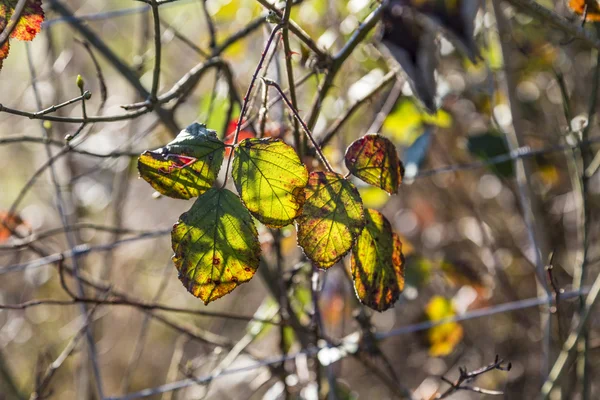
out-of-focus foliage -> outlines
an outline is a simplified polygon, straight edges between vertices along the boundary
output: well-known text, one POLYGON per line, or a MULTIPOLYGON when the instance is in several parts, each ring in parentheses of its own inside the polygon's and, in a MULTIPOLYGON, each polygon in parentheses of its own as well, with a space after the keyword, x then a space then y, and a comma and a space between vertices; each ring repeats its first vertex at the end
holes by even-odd
MULTIPOLYGON (((461 341, 464 335, 462 326, 456 322, 448 322, 430 328, 427 335, 430 345, 429 354, 433 356, 444 356, 450 354, 461 341)), ((425 312, 428 320, 434 322, 455 316, 456 313, 452 304, 451 300, 445 298, 441 296, 434 296, 428 303, 425 309, 425 312)))

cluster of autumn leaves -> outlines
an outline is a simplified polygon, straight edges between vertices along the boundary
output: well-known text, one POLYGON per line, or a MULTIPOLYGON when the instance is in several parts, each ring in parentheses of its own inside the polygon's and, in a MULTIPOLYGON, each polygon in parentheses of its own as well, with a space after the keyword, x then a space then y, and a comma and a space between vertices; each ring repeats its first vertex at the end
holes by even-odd
MULTIPOLYGON (((41 29, 41 25, 44 19, 44 12, 42 8, 42 0, 28 0, 25 5, 18 20, 11 33, 9 38, 25 41, 32 41, 41 29)), ((9 27, 10 21, 15 11, 18 1, 16 0, 0 0, 0 35, 9 27)), ((2 69, 3 61, 8 56, 10 48, 10 41, 6 40, 5 44, 0 44, 0 69, 2 69)))
MULTIPOLYGON (((331 170, 309 172, 292 147, 279 139, 267 138, 248 138, 233 147, 232 177, 239 196, 224 187, 214 187, 228 146, 218 139, 215 132, 196 122, 184 130, 171 142, 160 149, 144 152, 138 159, 139 175, 161 194, 180 199, 198 198, 191 208, 181 216, 172 231, 173 261, 179 272, 179 278, 187 289, 206 304, 225 295, 252 278, 259 266, 261 249, 253 217, 270 228, 279 228, 295 223, 299 245, 315 266, 324 269, 330 268, 350 252, 352 275, 357 295, 361 302, 378 311, 386 310, 394 304, 404 287, 404 260, 400 238, 392 229, 390 222, 378 211, 364 208, 358 191, 351 181, 331 170)), ((366 135, 353 143, 346 152, 345 164, 351 175, 395 194, 402 180, 403 168, 393 144, 381 135, 366 135)))

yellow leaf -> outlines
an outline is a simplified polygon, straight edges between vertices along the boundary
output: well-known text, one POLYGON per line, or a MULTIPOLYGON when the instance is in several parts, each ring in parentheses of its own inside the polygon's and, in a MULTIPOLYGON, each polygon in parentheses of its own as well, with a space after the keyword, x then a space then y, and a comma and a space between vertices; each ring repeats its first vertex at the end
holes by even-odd
MULTIPOLYGON (((456 322, 449 322, 434 327, 428 330, 427 336, 430 344, 429 352, 431 356, 444 356, 450 354, 463 338, 463 329, 461 325, 456 322)), ((428 320, 433 322, 443 320, 443 319, 453 317, 456 313, 452 304, 451 300, 445 298, 441 296, 434 296, 426 306, 425 310, 428 320)))

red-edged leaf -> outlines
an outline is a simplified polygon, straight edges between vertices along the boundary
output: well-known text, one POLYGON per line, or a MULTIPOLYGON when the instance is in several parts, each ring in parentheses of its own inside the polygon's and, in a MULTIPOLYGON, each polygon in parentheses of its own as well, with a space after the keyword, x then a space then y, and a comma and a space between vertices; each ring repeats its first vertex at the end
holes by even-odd
MULTIPOLYGON (((30 41, 40 32, 42 23, 44 19, 44 12, 42 8, 42 0, 28 0, 21 14, 21 16, 16 26, 11 34, 11 37, 19 40, 30 41)), ((14 13, 18 0, 0 0, 0 30, 3 30, 14 13)))
POLYGON ((361 199, 358 191, 352 183, 336 173, 318 171, 310 173, 308 184, 305 189, 306 195, 306 200, 303 206, 302 213, 297 220, 298 242, 307 256, 319 267, 325 269, 331 267, 350 251, 354 243, 364 226, 364 212, 361 199))
MULTIPOLYGON (((45 16, 42 6, 42 0, 29 0, 26 5, 22 13, 18 23, 11 35, 12 38, 25 41, 30 41, 34 39, 37 34, 41 31, 41 26, 45 16)), ((17 0, 8 0, 8 3, 13 3, 16 7, 17 0)))
MULTIPOLYGON (((8 57, 10 46, 9 42, 8 41, 1 47, 0 48, 0 71, 2 68, 3 62, 6 57, 8 57)), ((1 32, 1 28, 0 30, 1 32)))
POLYGON ((390 140, 382 136, 375 134, 369 134, 353 142, 347 150, 345 157, 345 162, 346 166, 351 173, 365 182, 378 187, 386 191, 391 194, 396 193, 399 185, 402 181, 404 170, 403 166, 398 157, 395 146, 390 140))
MULTIPOLYGON (((19 40, 30 41, 34 39, 41 29, 41 25, 44 19, 44 12, 42 8, 42 0, 28 0, 14 29, 11 34, 11 37, 19 40)), ((0 32, 4 31, 14 13, 18 0, 0 0, 0 32)), ((2 68, 3 60, 8 56, 9 50, 8 40, 0 49, 0 69, 2 68)))
POLYGON ((198 196, 210 189, 217 178, 223 160, 224 146, 222 142, 217 139, 216 132, 206 128, 203 124, 194 123, 181 132, 172 142, 157 150, 144 152, 138 159, 138 168, 141 177, 145 180, 156 190, 162 194, 174 198, 187 199, 198 196))
POLYGON ((402 246, 399 236, 392 231, 391 223, 377 210, 367 209, 365 212, 366 224, 352 250, 351 266, 356 294, 362 303, 375 310, 381 312, 393 306, 404 288, 404 258, 402 252, 402 246))

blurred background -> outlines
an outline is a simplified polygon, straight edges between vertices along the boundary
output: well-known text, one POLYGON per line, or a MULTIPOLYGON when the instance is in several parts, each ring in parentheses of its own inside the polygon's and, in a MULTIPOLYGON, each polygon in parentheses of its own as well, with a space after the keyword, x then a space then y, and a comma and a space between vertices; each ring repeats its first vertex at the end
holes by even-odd
MULTIPOLYGON (((136 158, 144 150, 162 147, 181 129, 198 120, 225 137, 230 132, 272 26, 264 21, 266 0, 178 0, 160 5, 161 69, 159 95, 173 88, 185 75, 216 53, 228 68, 206 70, 181 99, 168 103, 170 121, 152 111, 131 118, 85 124, 66 152, 63 139, 81 129, 78 123, 36 120, 0 111, 0 302, 0 399, 99 399, 98 381, 106 399, 191 378, 185 387, 149 395, 153 399, 262 399, 323 397, 334 382, 337 398, 384 399, 402 397, 398 383, 419 399, 434 398, 449 387, 440 377, 456 380, 459 366, 472 370, 492 363, 497 355, 513 365, 509 373, 496 369, 479 377, 473 385, 504 392, 504 398, 535 398, 580 309, 577 294, 588 289, 598 273, 597 216, 600 185, 594 145, 578 148, 579 141, 597 139, 598 125, 592 118, 597 50, 504 2, 500 7, 509 36, 499 34, 491 2, 484 2, 475 20, 475 40, 482 59, 474 65, 444 38, 439 38, 439 66, 436 74, 439 112, 426 113, 403 76, 385 75, 398 66, 379 51, 379 26, 369 32, 344 62, 320 108, 313 132, 336 171, 346 174, 343 153, 353 140, 373 130, 393 140, 406 167, 406 179, 395 196, 355 180, 365 206, 380 210, 401 235, 406 262, 406 288, 394 308, 381 314, 361 308, 347 274, 349 259, 320 274, 318 305, 323 323, 322 335, 335 340, 360 338, 361 356, 319 352, 324 368, 317 368, 314 354, 303 350, 319 344, 309 332, 247 319, 278 320, 278 297, 284 287, 291 310, 301 325, 309 328, 315 299, 311 292, 311 268, 297 246, 293 225, 276 232, 259 226, 264 260, 255 278, 207 307, 183 288, 171 260, 170 228, 193 202, 155 196, 152 188, 137 176, 136 158), (91 285, 85 285, 84 295, 98 299, 122 299, 200 311, 196 314, 118 304, 70 304, 62 284, 78 291, 70 273, 60 280, 60 270, 78 268, 91 285), (534 155, 524 157, 528 174, 519 176, 506 135, 514 131, 534 155), (533 216, 532 226, 551 272, 540 270, 526 216, 533 216), (424 329, 415 324, 461 315, 466 320, 424 329), (226 368, 249 368, 219 379, 202 379, 226 368), (263 362, 284 353, 296 355, 283 363, 263 362), (556 302, 544 298, 560 289, 566 294, 556 302), (25 302, 43 299, 59 301, 34 305, 25 302), (474 318, 473 310, 489 310, 474 318), (211 28, 217 44, 211 48, 211 28)), ((46 16, 42 30, 32 42, 13 41, 0 73, 0 105, 33 113, 81 95, 75 79, 80 74, 92 96, 86 103, 88 115, 123 115, 121 106, 146 100, 130 79, 151 90, 156 52, 151 8, 145 2, 117 0, 42 1, 46 16), (115 65, 117 59, 128 69, 130 80, 115 65), (107 57, 94 41, 107 46, 113 58, 107 57)), ((324 54, 336 54, 380 3, 367 0, 301 1, 293 7, 291 18, 324 54)), ((600 367, 600 321, 596 312, 589 321, 585 373, 573 364, 552 398, 598 398, 600 390, 596 377, 600 367)), ((327 68, 293 32, 290 37, 298 107, 302 116, 308 115, 327 68)), ((289 113, 279 101, 260 114, 265 89, 258 84, 246 118, 254 121, 248 135, 264 121, 266 134, 293 142, 289 113)), ((266 76, 288 87, 283 46, 278 40, 274 56, 267 54, 266 76)), ((538 2, 579 27, 582 21, 563 0, 538 2)), ((75 119, 83 115, 79 101, 47 115, 75 119)), ((477 399, 491 396, 460 389, 453 398, 477 399)), ((304 157, 309 168, 317 168, 316 158, 304 157)), ((268 101, 276 99, 275 91, 266 94, 268 101)))

